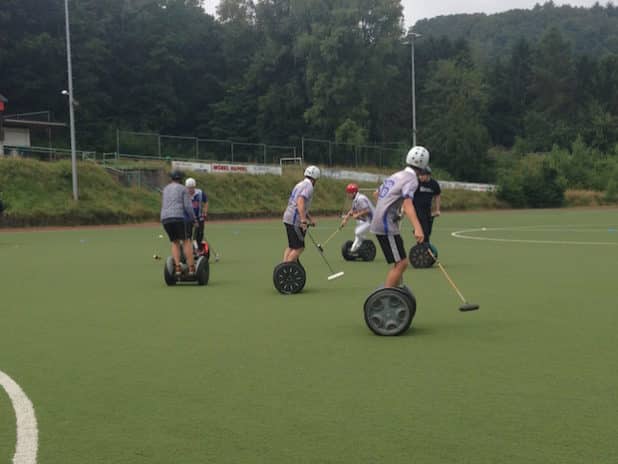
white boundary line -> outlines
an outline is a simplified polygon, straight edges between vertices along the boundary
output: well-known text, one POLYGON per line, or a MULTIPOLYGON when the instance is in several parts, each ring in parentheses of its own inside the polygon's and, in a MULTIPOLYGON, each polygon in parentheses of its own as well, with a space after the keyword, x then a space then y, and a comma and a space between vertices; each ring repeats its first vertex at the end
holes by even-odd
MULTIPOLYGON (((451 236, 462 239, 500 242, 523 243, 546 244, 571 245, 591 245, 596 246, 601 245, 618 246, 618 242, 597 242, 575 241, 534 240, 520 239, 506 239, 487 237, 483 237, 467 235, 462 235, 467 233, 480 232, 503 231, 511 231, 521 229, 523 228, 514 227, 510 228, 479 228, 459 230, 451 233, 451 236)), ((532 227, 549 227, 547 226, 529 226, 532 227)), ((529 231, 539 231, 533 229, 529 231)))
POLYGON ((36 464, 38 447, 38 431, 36 418, 33 405, 27 396, 18 384, 4 372, 0 371, 0 385, 7 393, 15 411, 17 427, 17 440, 15 452, 13 459, 13 464, 36 464))

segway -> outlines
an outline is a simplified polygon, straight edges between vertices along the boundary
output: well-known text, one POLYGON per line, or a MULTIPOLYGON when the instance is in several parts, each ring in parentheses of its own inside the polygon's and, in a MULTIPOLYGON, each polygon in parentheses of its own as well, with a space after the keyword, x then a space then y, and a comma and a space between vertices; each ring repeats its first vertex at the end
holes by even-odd
POLYGON ((294 262, 284 262, 279 264, 274 268, 273 275, 273 284, 278 291, 283 294, 295 294, 300 292, 304 288, 306 281, 306 272, 299 260, 294 262))
POLYGON ((364 304, 364 315, 365 323, 374 334, 382 336, 397 336, 409 329, 416 312, 416 300, 410 289, 405 286, 388 288, 380 287, 368 296, 364 304))
POLYGON ((181 248, 181 261, 180 265, 182 269, 181 274, 177 276, 175 273, 175 267, 173 257, 167 257, 164 268, 164 278, 165 282, 168 286, 172 286, 179 282, 195 282, 200 286, 207 285, 209 280, 209 266, 208 255, 204 254, 196 255, 195 252, 196 250, 194 246, 194 261, 196 270, 194 274, 189 274, 189 267, 186 261, 182 247, 181 248))
POLYGON ((428 268, 432 267, 435 263, 438 255, 438 250, 433 244, 424 242, 426 243, 415 244, 410 250, 409 253, 409 260, 411 264, 414 268, 428 268), (428 251, 431 250, 431 253, 428 251))
POLYGON ((347 261, 352 261, 361 260, 366 262, 373 261, 376 255, 376 248, 374 244, 371 240, 364 240, 359 248, 356 252, 350 252, 353 242, 354 241, 348 240, 342 246, 342 254, 343 258, 347 261))

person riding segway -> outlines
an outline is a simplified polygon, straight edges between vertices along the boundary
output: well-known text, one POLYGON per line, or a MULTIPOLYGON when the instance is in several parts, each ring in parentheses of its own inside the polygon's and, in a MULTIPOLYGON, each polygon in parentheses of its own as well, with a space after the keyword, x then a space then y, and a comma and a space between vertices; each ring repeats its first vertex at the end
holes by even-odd
POLYGON ((440 203, 441 189, 439 183, 431 177, 431 168, 428 166, 419 173, 419 186, 414 196, 413 203, 420 223, 424 233, 424 240, 422 244, 415 245, 409 252, 409 260, 413 267, 418 268, 432 267, 438 254, 437 248, 430 241, 434 221, 435 217, 440 216, 440 203), (432 253, 426 251, 430 249, 432 253))
POLYGON ((404 214, 412 225, 416 242, 423 243, 424 234, 413 205, 413 198, 418 186, 418 173, 428 165, 430 155, 427 149, 421 146, 415 146, 410 149, 406 157, 406 167, 385 179, 379 189, 377 203, 370 230, 376 235, 387 262, 394 265, 388 272, 383 286, 369 295, 364 306, 365 323, 377 335, 399 335, 408 329, 416 311, 416 300, 410 289, 402 284, 402 276, 409 265, 399 227, 399 210, 403 209, 404 214))
POLYGON ((283 221, 287 236, 288 244, 284 251, 282 262, 275 267, 273 274, 273 284, 280 293, 287 294, 299 293, 303 288, 306 282, 305 270, 299 262, 299 258, 305 248, 305 235, 309 226, 315 226, 315 222, 309 213, 311 206, 315 184, 320 177, 320 169, 316 166, 308 166, 304 172, 304 179, 295 185, 288 199, 288 203, 283 215, 283 221))
POLYGON ((345 214, 339 228, 345 227, 350 218, 356 219, 357 224, 355 228, 355 237, 354 241, 346 241, 342 247, 342 256, 348 261, 360 259, 364 261, 371 261, 375 258, 376 252, 376 248, 372 241, 367 238, 374 213, 375 208, 367 196, 359 192, 358 184, 351 183, 346 186, 346 195, 353 201, 350 210, 345 214))
POLYGON ((171 243, 171 256, 167 258, 164 269, 164 280, 169 285, 174 285, 179 281, 197 281, 199 285, 205 285, 208 280, 208 261, 201 256, 195 263, 191 238, 192 224, 197 221, 186 188, 181 184, 183 175, 180 171, 176 170, 170 174, 171 182, 163 189, 160 219, 171 243))

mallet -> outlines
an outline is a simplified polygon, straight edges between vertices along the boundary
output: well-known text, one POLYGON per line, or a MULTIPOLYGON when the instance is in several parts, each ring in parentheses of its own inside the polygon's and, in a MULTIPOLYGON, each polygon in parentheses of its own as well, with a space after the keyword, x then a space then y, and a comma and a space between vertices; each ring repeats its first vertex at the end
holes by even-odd
POLYGON ((328 280, 333 280, 343 276, 344 272, 343 271, 337 272, 335 274, 335 272, 327 260, 323 253, 323 251, 321 248, 314 239, 309 230, 307 230, 307 234, 317 249, 322 258, 328 267, 331 273, 328 277, 328 280))
POLYGON ((480 305, 476 304, 468 303, 463 295, 457 287, 444 268, 437 258, 433 255, 432 251, 428 247, 427 251, 432 257, 442 272, 449 283, 455 291, 461 300, 463 304, 459 308, 460 311, 464 312, 476 310, 480 308, 480 305))
POLYGON ((342 228, 341 224, 322 244, 317 244, 318 248, 323 252, 324 251, 323 247, 327 245, 327 244, 342 228))

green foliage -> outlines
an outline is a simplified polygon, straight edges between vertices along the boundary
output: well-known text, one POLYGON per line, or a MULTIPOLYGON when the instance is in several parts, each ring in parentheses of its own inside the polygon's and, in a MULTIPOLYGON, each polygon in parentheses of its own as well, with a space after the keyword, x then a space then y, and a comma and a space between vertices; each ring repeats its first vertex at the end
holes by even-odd
MULTIPOLYGON (((203 11, 198 0, 81 0, 70 3, 77 111, 78 147, 112 152, 116 145, 116 128, 299 147, 300 136, 337 141, 337 154, 322 153, 318 159, 334 164, 360 160, 369 164, 396 165, 400 156, 373 151, 365 153, 352 145, 411 145, 411 44, 405 37, 399 0, 277 0, 225 0, 219 3, 217 20, 203 11)), ((551 161, 570 187, 606 189, 618 149, 618 9, 611 4, 584 9, 546 3, 531 10, 515 10, 495 15, 455 15, 420 21, 414 27, 423 36, 414 40, 418 141, 430 149, 433 167, 442 168, 458 180, 495 182, 498 172, 494 158, 488 154, 491 146, 511 148, 520 154, 552 152, 551 161), (594 179, 566 154, 587 147, 571 155, 594 165, 594 179)), ((9 99, 9 113, 48 109, 60 120, 66 119, 67 101, 58 91, 66 86, 63 6, 60 0, 4 0, 0 14, 0 89, 9 99), (44 8, 45 14, 31 14, 44 8)), ((120 151, 151 155, 159 150, 154 138, 142 146, 127 136, 120 151)), ((168 143, 161 154, 173 158, 186 154, 180 144, 168 143)), ((58 130, 54 144, 66 146, 66 134, 58 130)))
POLYGON ((566 187, 564 178, 560 177, 559 171, 544 157, 531 155, 518 159, 511 169, 504 169, 500 171, 498 182, 499 183, 498 198, 508 203, 514 207, 528 207, 537 208, 558 207, 563 205, 566 187))

